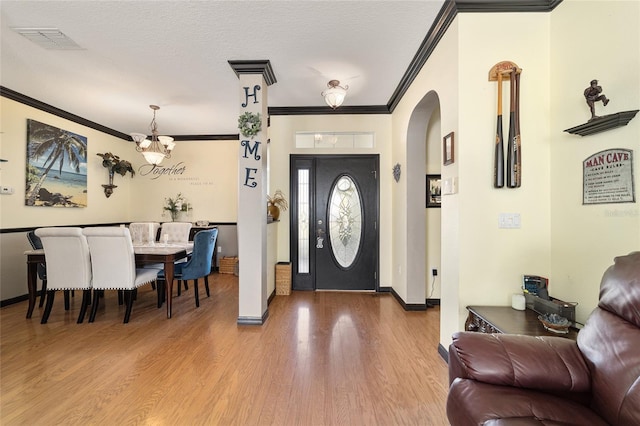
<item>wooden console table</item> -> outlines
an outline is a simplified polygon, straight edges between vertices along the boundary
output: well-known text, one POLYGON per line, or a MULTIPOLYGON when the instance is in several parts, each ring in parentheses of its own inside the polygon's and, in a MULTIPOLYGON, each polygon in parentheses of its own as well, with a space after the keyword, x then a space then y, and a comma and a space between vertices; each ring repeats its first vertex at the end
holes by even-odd
POLYGON ((516 310, 508 306, 466 306, 469 313, 465 325, 465 330, 486 333, 518 334, 536 336, 557 336, 577 340, 578 329, 570 328, 568 334, 560 334, 547 331, 538 319, 538 313, 529 309, 522 311, 516 310))

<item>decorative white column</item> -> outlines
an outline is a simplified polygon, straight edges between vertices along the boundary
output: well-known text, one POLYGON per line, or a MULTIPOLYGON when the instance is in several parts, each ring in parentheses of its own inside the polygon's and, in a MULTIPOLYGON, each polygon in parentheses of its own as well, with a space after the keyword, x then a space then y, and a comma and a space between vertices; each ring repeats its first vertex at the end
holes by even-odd
POLYGON ((267 271, 267 220, 266 155, 268 118, 267 87, 276 82, 269 60, 263 61, 228 61, 239 78, 239 147, 238 206, 237 228, 239 257, 239 309, 238 324, 262 325, 268 316, 267 271))

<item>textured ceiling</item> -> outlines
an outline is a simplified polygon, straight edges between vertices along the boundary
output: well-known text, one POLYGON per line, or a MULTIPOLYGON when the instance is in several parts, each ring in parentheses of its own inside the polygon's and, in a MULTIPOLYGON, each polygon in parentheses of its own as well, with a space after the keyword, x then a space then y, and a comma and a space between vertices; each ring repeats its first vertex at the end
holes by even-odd
POLYGON ((344 106, 387 105, 444 2, 440 0, 384 1, 8 1, 0 2, 1 22, 1 65, 0 84, 7 88, 120 132, 147 132, 152 115, 149 104, 157 104, 162 108, 156 115, 161 134, 182 135, 237 134, 238 96, 238 79, 227 60, 270 60, 277 82, 268 88, 268 102, 271 107, 325 106, 320 93, 331 78, 350 86, 344 106), (56 27, 81 46, 82 50, 46 50, 10 29, 16 27, 56 27))

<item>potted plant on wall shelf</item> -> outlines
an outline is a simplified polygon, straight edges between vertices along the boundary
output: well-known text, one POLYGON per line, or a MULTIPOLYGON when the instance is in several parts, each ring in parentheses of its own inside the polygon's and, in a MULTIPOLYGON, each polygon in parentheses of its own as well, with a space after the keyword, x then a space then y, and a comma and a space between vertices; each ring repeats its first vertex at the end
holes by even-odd
POLYGON ((128 161, 120 159, 118 156, 108 152, 103 154, 99 153, 97 155, 103 158, 102 166, 108 169, 109 177, 109 183, 106 185, 102 185, 104 189, 105 195, 108 199, 113 192, 113 189, 118 186, 113 185, 113 178, 115 173, 125 176, 128 171, 132 178, 135 174, 132 164, 128 161))
POLYGON ((268 212, 273 218, 273 220, 279 220, 280 211, 286 211, 288 207, 288 204, 282 191, 277 189, 273 196, 267 195, 267 206, 268 212))

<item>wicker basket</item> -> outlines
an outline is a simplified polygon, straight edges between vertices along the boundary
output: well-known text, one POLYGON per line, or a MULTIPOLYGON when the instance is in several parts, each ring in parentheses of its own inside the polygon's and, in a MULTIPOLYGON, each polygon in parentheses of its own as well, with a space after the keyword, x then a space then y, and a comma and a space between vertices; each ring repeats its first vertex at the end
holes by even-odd
POLYGON ((276 289, 276 295, 290 295, 291 291, 291 264, 284 262, 278 262, 275 267, 276 289))
POLYGON ((225 256, 220 260, 219 273, 224 274, 233 274, 237 272, 237 265, 239 261, 238 256, 229 257, 225 256))

